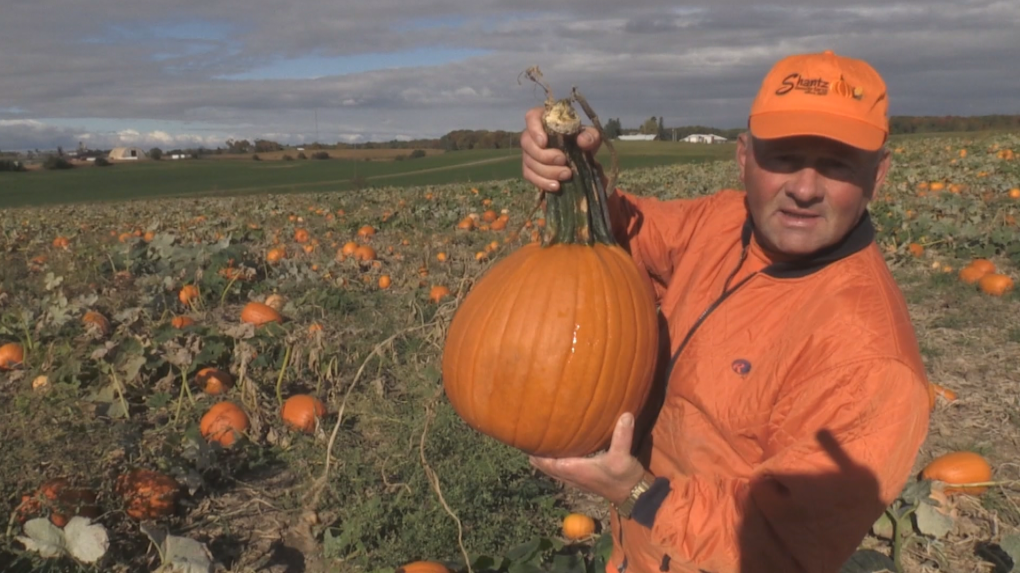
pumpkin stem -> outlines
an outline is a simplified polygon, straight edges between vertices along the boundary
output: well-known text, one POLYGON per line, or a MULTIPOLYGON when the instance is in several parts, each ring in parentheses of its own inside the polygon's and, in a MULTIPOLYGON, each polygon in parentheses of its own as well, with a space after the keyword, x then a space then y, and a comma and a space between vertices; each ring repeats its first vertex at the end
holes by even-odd
POLYGON ((544 193, 545 201, 546 228, 542 238, 542 246, 547 247, 556 244, 574 244, 591 245, 596 242, 608 245, 617 244, 611 230, 611 220, 608 208, 606 189, 612 189, 618 174, 618 164, 615 150, 607 140, 597 116, 580 93, 574 88, 570 97, 557 100, 553 98, 551 90, 541 78, 541 73, 537 67, 531 67, 524 73, 546 91, 545 112, 542 117, 543 125, 549 138, 548 147, 559 149, 566 154, 568 164, 573 174, 570 180, 563 182, 559 193, 544 193), (578 102, 591 120, 610 150, 612 161, 612 172, 607 185, 603 184, 602 175, 593 157, 579 148, 576 139, 583 129, 581 121, 573 107, 574 100, 578 102))

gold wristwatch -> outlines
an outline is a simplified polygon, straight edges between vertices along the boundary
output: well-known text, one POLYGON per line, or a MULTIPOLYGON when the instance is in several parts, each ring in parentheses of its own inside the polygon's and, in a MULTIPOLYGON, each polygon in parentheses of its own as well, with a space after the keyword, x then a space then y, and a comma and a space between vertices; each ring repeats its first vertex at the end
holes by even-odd
POLYGON ((636 502, 638 498, 652 486, 655 478, 652 474, 646 471, 642 478, 632 489, 628 497, 620 505, 613 505, 621 517, 625 518, 629 518, 636 502))

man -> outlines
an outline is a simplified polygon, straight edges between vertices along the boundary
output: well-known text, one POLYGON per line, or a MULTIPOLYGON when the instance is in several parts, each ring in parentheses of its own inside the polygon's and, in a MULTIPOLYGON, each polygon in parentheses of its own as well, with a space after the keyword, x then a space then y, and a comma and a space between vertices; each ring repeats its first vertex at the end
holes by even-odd
MULTIPOLYGON (((875 521, 903 488, 928 429, 928 382, 906 304, 876 244, 867 206, 884 182, 889 165, 886 87, 880 75, 866 62, 826 52, 785 57, 768 72, 750 109, 749 130, 738 138, 736 156, 744 191, 723 190, 706 197, 663 201, 609 189, 615 235, 648 278, 668 327, 669 356, 662 368, 665 386, 651 430, 635 434, 632 414, 620 417, 610 449, 593 457, 573 459, 531 459, 532 464, 550 476, 607 499, 612 505, 613 550, 609 572, 835 572, 847 561, 875 521)), ((528 111, 521 139, 524 178, 552 193, 569 177, 562 152, 548 148, 538 108, 528 111)), ((594 153, 601 141, 590 127, 579 142, 594 153)))

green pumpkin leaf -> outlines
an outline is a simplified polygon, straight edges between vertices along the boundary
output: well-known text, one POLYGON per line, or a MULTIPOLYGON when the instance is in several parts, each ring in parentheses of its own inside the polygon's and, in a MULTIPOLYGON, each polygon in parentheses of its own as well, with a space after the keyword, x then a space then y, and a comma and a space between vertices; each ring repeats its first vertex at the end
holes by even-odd
POLYGON ((891 558, 877 551, 869 549, 856 551, 840 570, 840 573, 896 573, 896 568, 895 564, 891 558))

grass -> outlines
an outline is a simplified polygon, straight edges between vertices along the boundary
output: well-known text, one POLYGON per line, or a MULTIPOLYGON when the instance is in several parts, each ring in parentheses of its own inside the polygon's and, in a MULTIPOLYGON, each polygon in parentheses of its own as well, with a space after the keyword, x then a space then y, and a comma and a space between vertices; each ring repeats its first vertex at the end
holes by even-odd
MULTIPOLYGON (((173 197, 215 196, 276 193, 347 191, 356 187, 355 177, 369 185, 397 187, 475 182, 513 178, 520 174, 520 149, 499 150, 470 150, 433 154, 418 159, 401 161, 383 160, 361 161, 350 159, 275 161, 253 161, 246 155, 244 159, 128 162, 104 168, 89 165, 66 171, 35 171, 24 173, 0 173, 0 208, 87 202, 102 202, 173 197)), ((616 142, 622 169, 629 169, 728 158, 733 154, 733 144, 711 145, 665 142, 616 142)), ((604 149, 599 158, 608 157, 604 149)))

